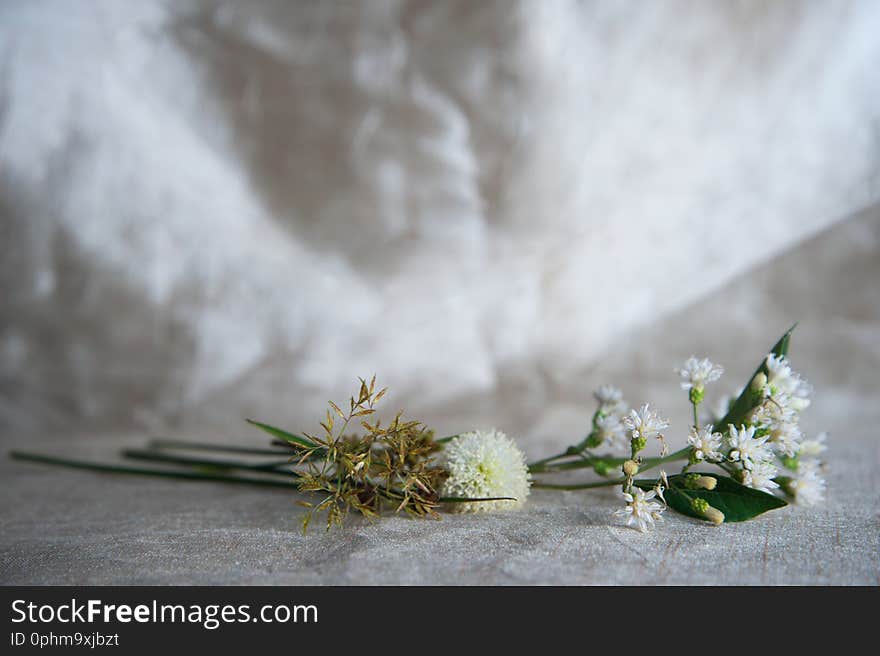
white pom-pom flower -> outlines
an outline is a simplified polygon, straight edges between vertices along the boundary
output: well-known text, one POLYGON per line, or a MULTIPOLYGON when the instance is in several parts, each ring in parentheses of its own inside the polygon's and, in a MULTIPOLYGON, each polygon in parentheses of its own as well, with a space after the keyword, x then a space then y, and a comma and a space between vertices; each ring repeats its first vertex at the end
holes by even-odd
POLYGON ((510 497, 504 500, 454 503, 452 508, 460 512, 484 512, 519 508, 525 503, 530 491, 531 479, 524 454, 510 438, 500 431, 494 429, 487 431, 475 431, 461 434, 444 447, 445 465, 449 475, 443 486, 442 497, 485 498, 510 497))

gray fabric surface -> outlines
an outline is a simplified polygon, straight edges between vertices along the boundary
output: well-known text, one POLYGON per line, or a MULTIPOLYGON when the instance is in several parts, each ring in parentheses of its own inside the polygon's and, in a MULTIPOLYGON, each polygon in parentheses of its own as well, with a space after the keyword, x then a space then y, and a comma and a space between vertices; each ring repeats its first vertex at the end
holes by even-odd
MULTIPOLYGON (((660 527, 647 535, 618 525, 609 514, 619 505, 612 492, 535 492, 523 511, 483 516, 444 515, 442 521, 419 521, 393 517, 369 524, 359 519, 327 534, 319 527, 302 537, 297 517, 302 511, 287 491, 246 489, 218 484, 171 482, 63 471, 22 463, 2 462, 3 494, 0 583, 15 584, 548 584, 880 584, 878 521, 878 441, 873 437, 842 440, 832 450, 829 501, 818 508, 785 508, 750 522, 716 527, 670 514, 660 527)), ((120 441, 114 438, 89 441, 98 453, 120 441)))
MULTIPOLYGON (((583 375, 583 385, 560 392, 562 410, 546 414, 526 401, 528 389, 510 389, 503 401, 474 399, 431 421, 448 429, 463 421, 501 423, 534 457, 573 440, 588 421, 592 409, 587 398, 592 387, 608 380, 622 386, 631 402, 652 399, 674 420, 670 436, 673 448, 681 444, 688 410, 671 368, 693 351, 713 357, 729 368, 717 389, 740 384, 759 356, 795 317, 801 320, 791 348, 794 365, 816 385, 814 402, 803 418, 805 431, 830 430, 828 502, 816 508, 791 507, 770 513, 752 522, 714 527, 669 513, 664 524, 647 536, 618 525, 609 514, 619 504, 609 491, 555 493, 536 491, 523 511, 489 516, 445 516, 437 523, 390 517, 372 524, 358 520, 328 534, 319 529, 301 536, 294 494, 281 490, 259 490, 220 485, 109 476, 1 460, 2 500, 0 507, 0 583, 95 583, 480 584, 555 583, 592 584, 878 584, 880 577, 878 394, 880 303, 877 281, 880 273, 880 208, 874 207, 773 260, 715 294, 623 341, 583 375)), ((25 435, 6 437, 5 447, 39 447, 42 451, 112 460, 117 448, 141 444, 146 435, 56 433, 34 440, 25 435)), ((261 443, 260 435, 243 431, 238 439, 261 443)))

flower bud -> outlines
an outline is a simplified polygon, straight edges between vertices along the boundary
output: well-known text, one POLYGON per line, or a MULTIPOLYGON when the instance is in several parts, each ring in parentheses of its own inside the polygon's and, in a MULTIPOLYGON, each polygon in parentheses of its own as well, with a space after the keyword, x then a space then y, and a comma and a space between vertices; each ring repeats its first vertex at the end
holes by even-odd
POLYGON ((706 476, 696 473, 690 473, 685 478, 685 486, 690 489, 697 489, 714 490, 717 484, 717 479, 714 477, 706 476))
POLYGON ((707 476, 700 476, 696 482, 697 487, 702 489, 711 490, 715 489, 717 484, 717 480, 715 477, 707 476))
POLYGON ((593 468, 596 473, 601 476, 607 476, 609 472, 609 462, 598 460, 594 462, 593 468))
POLYGON ((799 464, 799 459, 797 455, 793 457, 785 457, 781 458, 783 466, 792 471, 797 471, 799 464))
POLYGON ((639 469, 638 463, 633 460, 628 460, 623 463, 622 470, 625 476, 629 477, 629 478, 633 477, 638 473, 639 469))
POLYGON ((717 509, 711 506, 709 506, 704 514, 707 520, 711 522, 716 525, 720 525, 725 521, 725 517, 723 513, 717 509))
POLYGON ((806 398, 794 397, 789 400, 789 406, 797 412, 801 412, 807 408, 811 404, 810 400, 806 398))
POLYGON ((691 501, 691 506, 693 510, 703 516, 707 520, 716 525, 719 525, 724 522, 725 518, 723 513, 710 505, 704 499, 696 498, 691 501))
POLYGON ((698 387, 694 386, 696 387, 692 387, 689 393, 689 399, 691 403, 696 405, 702 402, 705 395, 705 391, 703 387, 698 387))
POLYGON ((762 372, 760 372, 755 375, 750 384, 750 390, 755 393, 763 392, 767 383, 767 376, 762 372))
POLYGON ((691 500, 691 506, 694 511, 698 513, 703 514, 709 506, 708 502, 703 499, 699 498, 695 498, 691 500))

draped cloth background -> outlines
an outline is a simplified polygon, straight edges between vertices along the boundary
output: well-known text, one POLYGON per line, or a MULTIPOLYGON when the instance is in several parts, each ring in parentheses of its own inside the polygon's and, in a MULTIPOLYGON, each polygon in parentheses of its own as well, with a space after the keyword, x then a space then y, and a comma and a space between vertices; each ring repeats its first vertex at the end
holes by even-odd
MULTIPOLYGON (((241 441, 243 416, 254 416, 298 430, 313 430, 328 398, 347 398, 356 377, 373 374, 392 388, 388 403, 446 433, 497 424, 535 455, 577 439, 591 415, 590 390, 603 381, 622 384, 630 401, 657 401, 679 427, 687 424, 686 407, 670 370, 692 352, 719 360, 729 370, 718 391, 739 386, 762 352, 795 320, 801 321, 793 346, 794 363, 818 388, 807 430, 829 429, 854 461, 876 462, 877 393, 880 248, 880 3, 524 2, 437 2, 301 3, 33 1, 0 4, 0 433, 5 443, 109 449, 134 436, 158 433, 241 441)), ((71 569, 40 551, 32 488, 46 479, 3 463, 8 499, 31 500, 6 516, 6 580, 54 581, 71 569)), ((853 544, 853 565, 835 581, 877 581, 876 517, 862 507, 858 525, 874 542, 853 544)), ((192 487, 139 481, 165 500, 166 515, 192 487)), ((393 519, 376 544, 408 543, 411 529, 393 519)), ((93 502, 84 474, 62 475, 82 494, 81 504, 93 502)), ((84 546, 85 532, 64 533, 55 517, 58 544, 84 546)), ((505 570, 488 568, 470 580, 503 583, 505 570)), ((221 567, 194 580, 229 580, 221 567)), ((421 578, 387 572, 387 580, 431 582, 421 578)), ((358 582, 354 574, 306 580, 358 582)), ((878 499, 864 472, 865 499, 878 499)))

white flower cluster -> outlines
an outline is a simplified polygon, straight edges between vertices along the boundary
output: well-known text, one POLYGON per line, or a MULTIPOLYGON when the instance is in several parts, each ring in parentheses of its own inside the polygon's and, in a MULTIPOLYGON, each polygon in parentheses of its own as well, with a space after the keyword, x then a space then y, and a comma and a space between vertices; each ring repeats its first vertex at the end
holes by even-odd
POLYGON ((621 390, 610 385, 602 385, 594 393, 594 397, 599 405, 593 420, 592 444, 596 446, 602 445, 619 452, 629 448, 630 439, 623 421, 628 411, 628 406, 624 399, 621 390))
POLYGON ((768 491, 779 487, 773 479, 779 472, 774 463, 774 454, 768 442, 769 436, 755 436, 756 427, 752 425, 748 426, 742 426, 738 429, 731 423, 728 427, 728 442, 729 450, 727 456, 729 461, 737 464, 741 467, 743 483, 751 487, 764 491, 768 491))
MULTIPOLYGON (((786 358, 769 353, 765 360, 766 373, 759 373, 751 385, 760 395, 760 401, 749 414, 745 423, 738 426, 728 425, 725 434, 715 432, 712 425, 692 428, 688 440, 692 450, 692 462, 703 461, 726 464, 744 485, 766 492, 772 492, 780 488, 780 480, 785 484, 785 491, 799 503, 813 504, 823 499, 825 483, 819 474, 820 466, 817 457, 824 449, 824 434, 813 440, 806 440, 799 426, 800 413, 809 406, 811 387, 791 367, 786 358), (795 467, 795 476, 791 478, 779 475, 783 466, 795 467)), ((691 357, 683 370, 715 371, 714 366, 708 360, 693 362, 691 357)), ((725 407, 729 409, 729 401, 725 401, 725 407)))
MULTIPOLYGON (((694 423, 688 434, 687 464, 681 472, 698 463, 714 464, 743 485, 771 494, 784 492, 800 504, 812 505, 823 501, 826 486, 819 457, 825 449, 826 434, 821 434, 811 441, 805 438, 799 426, 800 414, 809 406, 811 387, 792 369, 786 357, 770 354, 738 403, 751 398, 754 407, 746 414, 741 424, 735 425, 725 420, 736 406, 733 396, 722 398, 715 411, 712 422, 701 426, 698 419, 700 405, 704 399, 706 385, 719 379, 724 369, 707 359, 691 356, 677 372, 693 408, 694 423)), ((632 456, 623 465, 624 482, 622 491, 626 506, 616 513, 625 518, 627 524, 643 532, 653 526, 666 508, 663 492, 668 483, 664 475, 655 489, 647 492, 637 486, 634 478, 645 464, 637 454, 651 437, 663 440, 663 431, 670 425, 647 404, 627 412, 618 389, 603 387, 595 393, 601 405, 593 424, 604 441, 630 444, 632 456)), ((716 524, 725 522, 724 514, 701 498, 695 498, 691 508, 702 517, 716 524)), ((718 482, 717 477, 689 473, 685 485, 712 490, 718 482)), ((736 411, 737 422, 742 416, 741 410, 736 411)))
MULTIPOLYGON (((618 485, 626 505, 615 514, 624 518, 627 524, 645 532, 659 521, 667 507, 664 492, 680 505, 683 490, 713 490, 723 478, 687 470, 698 463, 715 465, 741 484, 771 494, 784 493, 809 506, 824 500, 825 486, 818 458, 826 448, 824 433, 812 440, 805 439, 799 427, 799 415, 809 404, 810 387, 791 368, 786 359, 771 354, 739 399, 733 403, 726 399, 719 413, 740 423, 727 422, 721 431, 712 424, 700 425, 698 417, 706 386, 719 378, 724 370, 707 359, 689 358, 678 372, 692 407, 694 420, 687 437, 688 446, 667 457, 664 433, 670 423, 647 403, 630 410, 619 389, 605 384, 593 393, 599 405, 592 419, 592 430, 584 440, 556 456, 533 463, 532 471, 543 473, 580 467, 593 467, 598 474, 612 476, 610 466, 619 467, 623 477, 608 483, 618 485), (684 459, 688 461, 674 480, 662 472, 649 490, 642 472, 667 462, 684 459), (640 454, 652 438, 661 441, 661 457, 644 459, 640 454), (591 449, 601 446, 627 450, 627 456, 621 459, 592 453, 591 449), (743 416, 742 404, 749 403, 754 407, 743 416)), ((446 477, 441 493, 460 512, 479 512, 518 508, 525 503, 531 488, 531 474, 522 451, 505 434, 495 429, 461 434, 444 446, 446 477)), ((698 516, 717 525, 726 521, 724 513, 731 509, 713 507, 705 497, 690 493, 690 511, 675 510, 698 516)))
MULTIPOLYGON (((749 446, 756 449, 756 457, 742 460, 744 484, 766 491, 779 488, 776 478, 787 482, 784 489, 800 504, 813 505, 824 498, 825 483, 819 474, 821 467, 817 458, 824 450, 824 434, 813 440, 807 440, 799 427, 800 414, 810 405, 811 386, 794 371, 785 357, 768 354, 765 360, 766 374, 759 374, 756 382, 762 397, 760 404, 749 414, 747 430, 751 430, 753 441, 749 446), (794 468, 795 478, 780 477, 778 463, 794 468), (753 443, 761 443, 756 448, 753 443)), ((734 432, 732 428, 730 433, 732 449, 734 432)), ((741 435, 743 427, 736 434, 741 435)))
POLYGON ((484 512, 519 508, 525 503, 530 491, 531 478, 524 454, 508 436, 494 428, 488 431, 475 431, 459 435, 445 446, 446 468, 449 474, 442 491, 442 496, 473 499, 481 499, 506 497, 502 500, 456 503, 453 508, 461 512, 484 512))
POLYGON ((629 434, 630 458, 623 463, 621 470, 624 476, 621 492, 626 504, 623 509, 616 511, 616 515, 625 517, 627 525, 637 527, 639 531, 644 532, 662 518, 662 512, 667 508, 663 492, 668 486, 668 480, 664 471, 660 473, 660 477, 653 490, 646 492, 636 485, 634 478, 639 471, 642 460, 638 453, 645 448, 649 439, 656 438, 661 441, 661 456, 666 454, 666 444, 662 433, 670 424, 645 402, 638 410, 634 409, 624 416, 621 422, 629 434), (662 503, 655 501, 656 496, 662 503))

